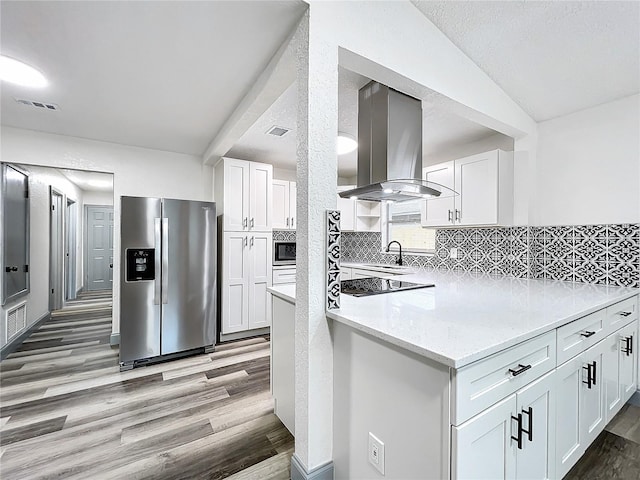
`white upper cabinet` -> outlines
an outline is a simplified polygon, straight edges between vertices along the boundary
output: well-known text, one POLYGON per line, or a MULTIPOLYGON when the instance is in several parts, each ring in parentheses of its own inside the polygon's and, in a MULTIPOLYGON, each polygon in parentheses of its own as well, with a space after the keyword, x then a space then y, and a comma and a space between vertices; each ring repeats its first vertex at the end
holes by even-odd
POLYGON ((224 158, 216 165, 215 174, 214 194, 218 209, 218 214, 223 214, 223 230, 245 232, 254 231, 259 232, 270 231, 272 227, 272 166, 260 163, 228 158, 224 158))
POLYGON ((273 200, 272 223, 272 228, 279 230, 295 230, 296 210, 296 183, 282 180, 273 180, 273 200))
POLYGON ((454 189, 458 194, 454 197, 437 198, 426 200, 422 213, 422 226, 463 226, 486 225, 510 225, 513 220, 513 153, 500 150, 493 150, 425 168, 423 178, 428 181, 435 182, 454 189))
MULTIPOLYGON (((341 213, 340 226, 342 231, 376 232, 380 232, 381 226, 381 204, 377 202, 361 201, 348 198, 343 198, 337 195, 337 208, 341 213)), ((342 186, 338 188, 338 192, 350 190, 356 187, 352 186, 342 186)))

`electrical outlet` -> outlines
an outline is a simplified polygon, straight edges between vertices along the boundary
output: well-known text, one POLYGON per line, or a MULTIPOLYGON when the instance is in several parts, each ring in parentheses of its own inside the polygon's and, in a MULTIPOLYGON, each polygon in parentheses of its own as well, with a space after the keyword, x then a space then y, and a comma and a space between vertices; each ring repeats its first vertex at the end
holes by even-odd
POLYGON ((457 259, 458 257, 458 249, 455 247, 451 248, 450 249, 450 258, 453 259, 457 259))
POLYGON ((368 460, 383 476, 385 473, 384 443, 380 440, 374 435, 369 431, 368 448, 368 460))

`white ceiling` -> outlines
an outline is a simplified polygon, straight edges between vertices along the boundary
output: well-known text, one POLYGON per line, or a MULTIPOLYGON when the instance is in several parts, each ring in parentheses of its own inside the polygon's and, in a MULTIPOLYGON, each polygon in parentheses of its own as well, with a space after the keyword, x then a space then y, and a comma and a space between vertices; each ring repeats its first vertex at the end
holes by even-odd
POLYGON ((640 1, 414 1, 419 10, 484 71, 516 102, 536 121, 544 121, 640 92, 640 1))
MULTIPOLYGON (((236 143, 226 156, 270 163, 279 168, 292 170, 296 168, 296 114, 297 108, 296 85, 294 84, 276 101, 236 143), (292 129, 281 138, 266 133, 273 125, 292 129)), ((439 153, 455 145, 465 144, 495 134, 495 131, 453 114, 423 100, 423 156, 439 153)), ((358 90, 371 80, 344 68, 339 68, 338 119, 338 130, 357 139, 357 116, 358 90)), ((357 160, 357 151, 338 157, 338 175, 344 177, 356 176, 357 160)))
POLYGON ((306 7, 301 0, 288 1, 130 2, 97 1, 0 2, 0 53, 25 61, 43 72, 51 84, 46 89, 34 90, 3 83, 1 95, 2 124, 29 129, 170 151, 201 155, 215 135, 296 24, 306 7), (49 111, 16 103, 15 97, 58 104, 61 111, 49 111))
POLYGON ((58 169, 59 172, 81 189, 85 191, 112 192, 113 190, 113 174, 108 173, 90 172, 90 171, 66 169, 58 169))
MULTIPOLYGON (((51 82, 45 90, 30 90, 3 83, 1 91, 2 124, 11 126, 171 151, 201 155, 298 21, 306 7, 302 0, 281 1, 135 2, 34 2, 0 2, 0 52, 39 67, 51 82), (49 111, 15 103, 15 97, 58 104, 60 111, 49 111)), ((537 120, 544 120, 638 92, 640 65, 639 2, 489 2, 415 1, 419 9, 537 120)), ((295 86, 286 91, 240 139, 228 155, 273 163, 277 168, 295 167, 295 86), (267 137, 265 131, 274 124, 294 129, 283 138, 267 137)), ((432 105, 424 99, 424 156, 488 136, 495 132, 432 105)), ((340 69, 339 106, 339 130, 357 136, 357 91, 368 79, 340 69)), ((339 158, 339 175, 355 175, 356 153, 339 158)))

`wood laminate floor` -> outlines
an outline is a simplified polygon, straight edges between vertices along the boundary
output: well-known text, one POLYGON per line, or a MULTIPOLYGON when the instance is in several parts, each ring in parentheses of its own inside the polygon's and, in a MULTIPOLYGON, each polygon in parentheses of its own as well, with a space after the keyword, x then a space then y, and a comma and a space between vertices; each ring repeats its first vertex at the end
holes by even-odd
POLYGON ((588 449, 582 457, 563 479, 568 480, 640 480, 640 406, 635 404, 631 402, 626 404, 621 410, 611 421, 588 449))
POLYGON ((5 479, 240 479, 288 479, 293 438, 275 415, 269 389, 269 340, 262 337, 217 346, 216 352, 119 373, 118 351, 109 346, 111 327, 111 299, 106 293, 88 293, 55 313, 26 339, 20 348, 0 364, 0 478, 5 479))

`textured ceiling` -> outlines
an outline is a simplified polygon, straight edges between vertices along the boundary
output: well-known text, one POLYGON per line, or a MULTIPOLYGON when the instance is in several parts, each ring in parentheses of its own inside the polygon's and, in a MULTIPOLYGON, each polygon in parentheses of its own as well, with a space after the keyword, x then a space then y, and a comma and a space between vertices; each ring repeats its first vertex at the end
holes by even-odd
MULTIPOLYGON (((277 100, 235 144, 226 156, 270 163, 279 168, 292 170, 296 168, 296 113, 297 109, 296 86, 295 83, 277 100), (283 138, 265 134, 273 125, 292 129, 283 138)), ((453 146, 471 142, 497 133, 492 130, 453 114, 443 109, 423 101, 423 155, 441 153, 453 146)), ((370 80, 343 68, 339 68, 338 115, 338 130, 357 138, 357 116, 358 90, 370 80)), ((338 175, 345 177, 356 176, 357 160, 357 151, 338 157, 338 175)))
POLYGON ((419 10, 484 71, 515 101, 538 122, 570 113, 640 92, 640 2, 634 1, 423 1, 413 1, 419 10))
POLYGON ((70 1, 60 2, 4 1, 0 3, 0 53, 25 61, 41 70, 50 82, 49 88, 34 90, 3 83, 1 95, 2 124, 47 132, 197 155, 201 154, 295 26, 307 6, 300 0, 287 1, 129 2, 99 1, 70 1), (16 103, 15 98, 59 104, 60 111, 50 111, 16 103))

